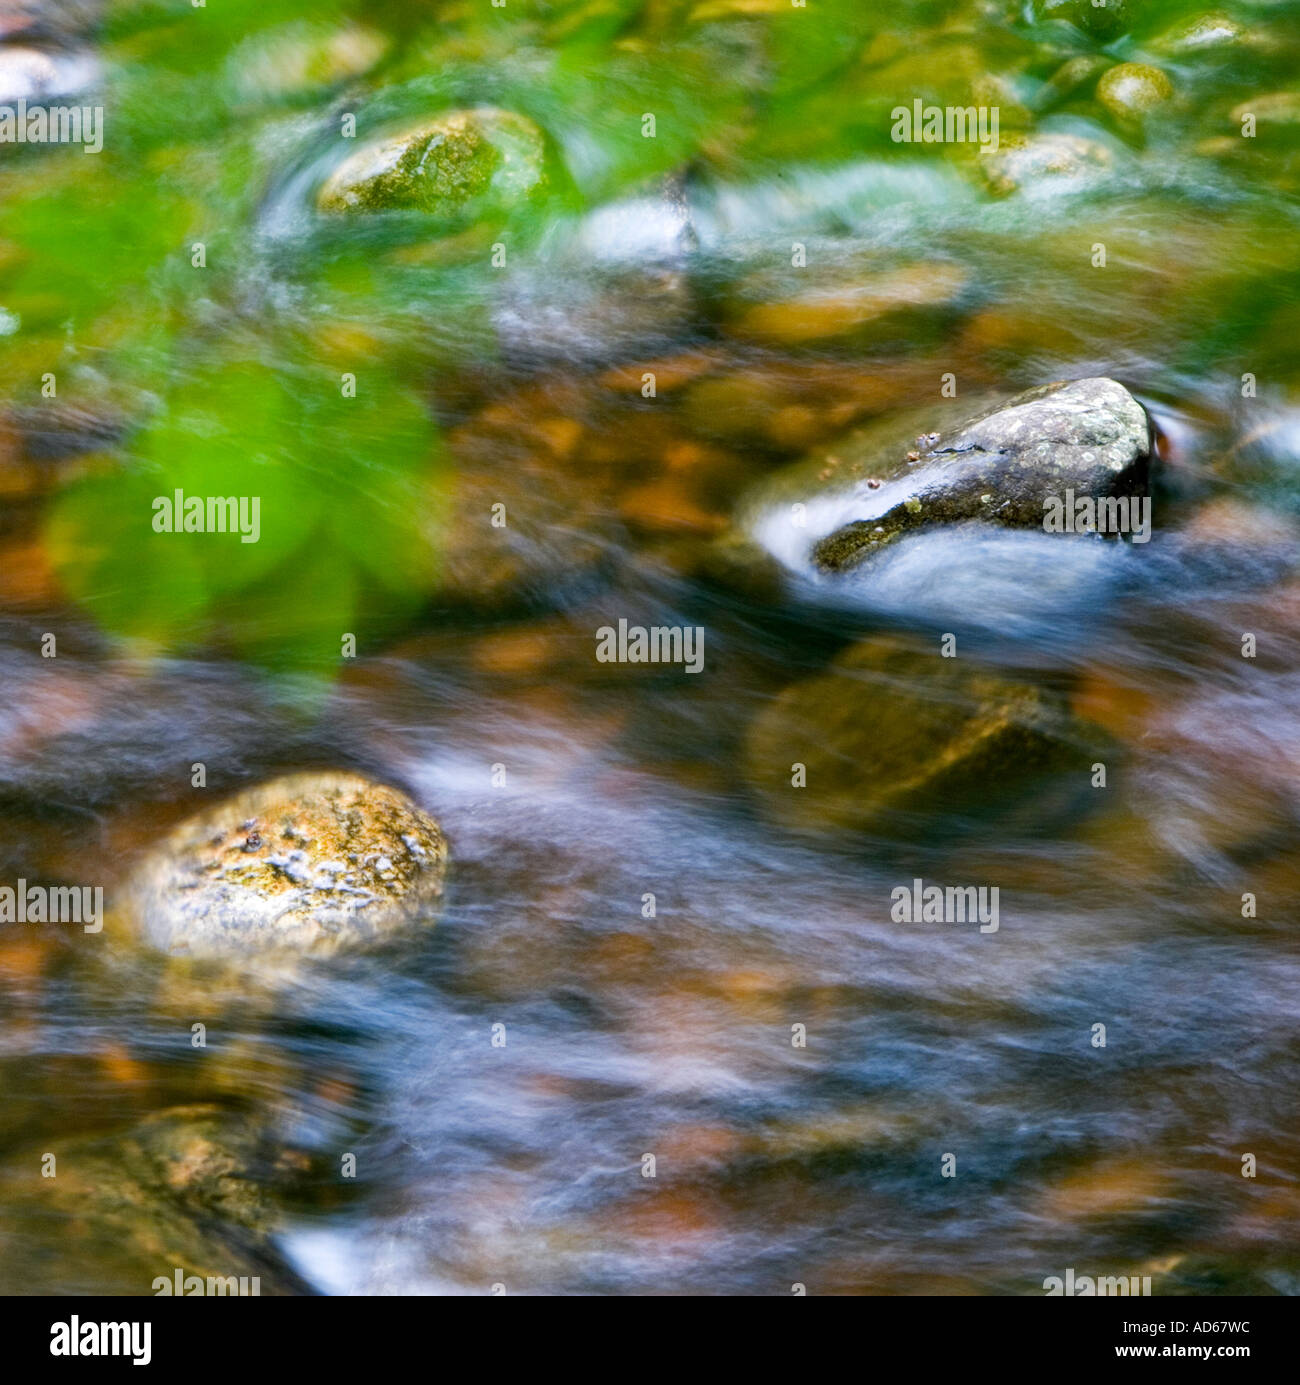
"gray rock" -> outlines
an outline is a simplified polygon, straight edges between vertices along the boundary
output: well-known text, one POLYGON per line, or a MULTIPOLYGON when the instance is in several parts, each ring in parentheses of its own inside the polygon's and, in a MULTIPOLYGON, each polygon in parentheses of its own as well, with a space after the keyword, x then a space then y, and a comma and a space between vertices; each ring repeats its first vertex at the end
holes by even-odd
POLYGON ((874 550, 908 532, 928 526, 975 519, 1012 527, 1042 528, 1046 501, 1072 490, 1076 498, 1141 493, 1145 487, 1151 444, 1146 412, 1122 385, 1101 376, 1037 388, 990 408, 947 431, 922 434, 913 445, 895 442, 891 451, 876 444, 865 456, 849 447, 848 467, 840 466, 839 475, 857 477, 847 498, 854 516, 816 544, 811 554, 815 565, 826 571, 842 571, 857 565, 874 550))
POLYGON ((310 773, 287 776, 253 788, 187 820, 137 869, 128 887, 129 915, 148 943, 172 955, 194 958, 238 958, 264 954, 323 955, 382 937, 431 912, 441 897, 448 849, 438 824, 397 791, 353 774, 310 773))

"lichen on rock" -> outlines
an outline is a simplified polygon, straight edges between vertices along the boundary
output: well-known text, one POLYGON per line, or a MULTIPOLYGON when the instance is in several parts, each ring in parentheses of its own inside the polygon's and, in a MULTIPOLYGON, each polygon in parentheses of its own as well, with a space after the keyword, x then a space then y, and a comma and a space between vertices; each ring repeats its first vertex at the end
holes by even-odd
POLYGON ((441 897, 448 849, 438 824, 398 791, 353 774, 306 773, 283 777, 244 792, 186 821, 137 869, 128 888, 131 914, 143 939, 166 953, 193 958, 229 958, 269 953, 326 954, 382 937, 432 909, 441 897))

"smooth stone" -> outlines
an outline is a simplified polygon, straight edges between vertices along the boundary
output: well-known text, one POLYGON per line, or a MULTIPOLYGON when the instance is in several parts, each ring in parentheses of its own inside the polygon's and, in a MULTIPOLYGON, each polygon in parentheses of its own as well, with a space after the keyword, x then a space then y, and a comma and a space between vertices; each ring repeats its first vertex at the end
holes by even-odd
POLYGON ((1056 734, 1068 721, 1040 690, 973 666, 969 659, 947 658, 896 639, 882 636, 851 647, 821 674, 788 687, 759 713, 746 736, 744 764, 747 779, 772 817, 798 829, 883 830, 897 813, 943 812, 992 799, 1008 785, 1035 769, 1060 764, 1067 751, 1056 734), (806 786, 792 786, 792 766, 805 765, 806 786))
MULTIPOLYGON (((946 400, 870 419, 820 445, 800 459, 778 467, 743 490, 734 504, 730 529, 712 542, 699 568, 698 576, 762 602, 778 601, 792 594, 791 578, 813 574, 808 555, 812 543, 853 518, 851 497, 856 483, 873 478, 874 458, 896 452, 898 438, 955 422, 971 413, 972 399, 946 400)), ((712 392, 699 406, 716 399, 712 392)), ((727 404, 738 408, 744 397, 727 404)), ((932 380, 926 382, 926 393, 932 392, 932 380)))
POLYGON ((1118 120, 1131 123, 1139 121, 1150 112, 1170 100, 1173 95, 1173 86, 1166 74, 1159 69, 1145 64, 1123 63, 1111 68, 1101 76, 1096 90, 1097 100, 1118 120))
POLYGON ((300 773, 279 778, 246 791, 186 820, 139 866, 128 885, 130 911, 146 941, 170 955, 194 958, 241 958, 264 954, 327 955, 392 934, 435 909, 442 894, 448 848, 438 824, 400 792, 352 773, 300 773))
POLYGON ((1064 500, 1067 488, 1078 498, 1139 493, 1144 486, 1152 439, 1146 412, 1123 386, 1102 376, 1039 387, 990 408, 947 431, 919 436, 913 449, 895 442, 892 453, 874 446, 867 456, 849 449, 850 472, 856 479, 849 500, 859 514, 814 545, 813 562, 825 571, 842 571, 857 565, 874 550, 910 531, 931 525, 974 519, 1011 527, 1042 529, 1047 499, 1064 500))
POLYGON ((365 143, 343 160, 321 187, 316 200, 320 211, 336 213, 412 210, 458 221, 472 221, 481 210, 520 203, 547 183, 545 138, 539 128, 525 117, 489 106, 448 112, 365 143))

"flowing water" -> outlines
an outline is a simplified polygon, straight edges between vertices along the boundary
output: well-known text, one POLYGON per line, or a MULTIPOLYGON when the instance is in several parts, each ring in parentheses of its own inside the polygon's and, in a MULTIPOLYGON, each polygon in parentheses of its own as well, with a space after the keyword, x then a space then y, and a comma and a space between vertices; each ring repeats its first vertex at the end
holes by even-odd
POLYGON ((1131 3, 1100 19, 1064 4, 649 3, 229 4, 0 4, 0 101, 63 94, 104 110, 104 150, 0 145, 0 671, 0 882, 102 883, 109 908, 138 858, 207 796, 304 766, 351 766, 403 787, 445 827, 454 864, 437 925, 374 952, 305 967, 287 987, 185 988, 154 957, 71 927, 0 924, 0 1289, 142 1293, 174 1264, 168 1244, 96 1236, 93 1205, 51 1210, 40 1160, 174 1106, 208 1102, 273 1131, 294 1156, 268 1184, 281 1216, 269 1286, 324 1292, 875 1293, 1039 1293, 1051 1274, 1151 1274, 1159 1292, 1300 1293, 1300 952, 1300 704, 1298 226, 1300 9, 1293 3, 1131 3), (758 573, 721 573, 715 557, 748 487, 853 425, 938 409, 949 372, 962 402, 1090 374, 1118 378, 1148 407, 1158 435, 1155 525, 1149 544, 958 528, 922 535, 844 583, 816 577, 775 527, 758 573), (865 832, 786 822, 753 789, 747 728, 789 687, 817 676, 855 639, 890 631, 1049 690, 1076 713, 1075 763, 1024 786, 1009 763, 981 801, 940 803, 865 832), (331 219, 314 205, 352 112, 365 133, 432 111, 483 104, 523 114, 545 133, 552 173, 541 201, 435 232, 419 212, 331 219), (1091 152, 1074 167, 992 177, 978 145, 891 141, 891 110, 913 103, 998 106, 1003 157, 1023 138, 1070 137, 1091 152), (151 533, 150 503, 174 491, 262 496, 260 543, 151 533), (999 928, 894 920, 892 892, 916 879, 999 888, 999 928), (597 630, 620 622, 702 628, 703 669, 597 661, 597 630), (1123 61, 1158 65, 1173 86, 1160 108, 1125 120, 1096 98, 1098 74, 1123 61), (489 519, 500 503, 514 526, 500 549, 489 519))

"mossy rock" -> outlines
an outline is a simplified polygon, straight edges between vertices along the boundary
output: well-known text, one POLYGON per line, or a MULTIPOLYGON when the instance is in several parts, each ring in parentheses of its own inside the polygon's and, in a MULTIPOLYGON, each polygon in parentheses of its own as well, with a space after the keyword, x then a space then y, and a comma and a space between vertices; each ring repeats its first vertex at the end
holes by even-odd
POLYGON ((511 209, 544 190, 548 182, 546 140, 540 128, 523 116, 494 108, 484 107, 452 111, 408 126, 363 144, 342 161, 321 187, 316 199, 319 210, 328 213, 418 211, 452 224, 467 224, 484 215, 511 209))
POLYGON ((447 862, 447 844, 437 823, 396 790, 350 773, 306 773, 283 777, 244 792, 183 822, 135 871, 127 887, 128 913, 140 937, 172 956, 200 959, 324 955, 378 939, 431 915, 440 901, 447 862))
POLYGON ((1148 114, 1167 103, 1173 97, 1174 89, 1169 77, 1158 68, 1146 64, 1122 63, 1108 69, 1099 80, 1096 92, 1097 99, 1116 120, 1128 125, 1140 124, 1148 114))
POLYGON ((53 1138, 8 1160, 1 1172, 7 1205, 18 1209, 0 1272, 0 1289, 8 1293, 153 1293, 155 1278, 172 1278, 176 1267, 205 1281, 257 1276, 260 1294, 311 1292, 309 1288, 277 1254, 271 1239, 280 1222, 276 1188, 300 1176, 305 1155, 277 1144, 256 1118, 209 1104, 166 1109, 121 1133, 64 1140, 53 1138), (46 1154, 54 1155, 53 1177, 43 1177, 46 1154))
POLYGON ((888 636, 853 645, 821 674, 788 687, 759 713, 745 739, 745 775, 771 817, 802 830, 868 830, 887 833, 904 824, 898 815, 955 811, 1004 799, 1017 784, 1070 761, 1069 721, 1060 704, 1036 687, 888 636), (803 765, 807 783, 798 788, 792 783, 795 765, 803 765))

